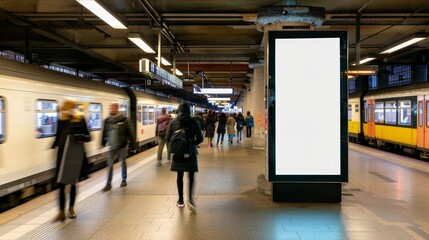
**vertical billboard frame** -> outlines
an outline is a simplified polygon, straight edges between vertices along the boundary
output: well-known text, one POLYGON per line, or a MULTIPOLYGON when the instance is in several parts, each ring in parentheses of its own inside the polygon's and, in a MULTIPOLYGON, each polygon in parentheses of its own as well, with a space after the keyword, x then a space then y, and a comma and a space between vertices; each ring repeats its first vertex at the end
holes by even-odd
POLYGON ((268 41, 268 122, 268 180, 276 183, 339 183, 348 181, 348 156, 347 101, 348 97, 347 86, 347 31, 270 31, 268 41), (301 71, 305 77, 296 74, 301 71))

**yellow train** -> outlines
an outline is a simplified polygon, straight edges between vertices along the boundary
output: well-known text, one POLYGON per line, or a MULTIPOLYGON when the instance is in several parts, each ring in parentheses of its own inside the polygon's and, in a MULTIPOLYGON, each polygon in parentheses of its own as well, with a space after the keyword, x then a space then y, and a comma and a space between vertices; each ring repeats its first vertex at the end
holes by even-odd
POLYGON ((429 157, 429 83, 420 83, 417 84, 367 92, 366 94, 351 94, 348 103, 348 116, 349 140, 355 142, 365 143, 385 149, 402 151, 410 153, 425 159, 429 157))

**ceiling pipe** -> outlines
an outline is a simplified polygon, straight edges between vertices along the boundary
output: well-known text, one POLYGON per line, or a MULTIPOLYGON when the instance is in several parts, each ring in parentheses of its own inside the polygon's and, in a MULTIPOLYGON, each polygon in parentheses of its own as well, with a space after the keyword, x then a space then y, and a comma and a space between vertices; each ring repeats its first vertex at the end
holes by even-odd
POLYGON ((157 27, 162 29, 162 32, 165 37, 170 41, 170 43, 178 47, 179 52, 186 52, 184 47, 179 43, 174 35, 170 29, 165 22, 163 22, 161 17, 148 1, 149 0, 139 0, 139 1, 149 16, 155 23, 157 27))

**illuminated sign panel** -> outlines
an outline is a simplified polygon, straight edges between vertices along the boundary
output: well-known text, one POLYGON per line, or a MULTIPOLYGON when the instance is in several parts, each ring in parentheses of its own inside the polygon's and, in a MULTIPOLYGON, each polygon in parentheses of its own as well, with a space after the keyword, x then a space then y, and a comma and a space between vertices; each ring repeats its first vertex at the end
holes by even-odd
POLYGON ((139 60, 139 71, 150 76, 152 78, 154 78, 158 80, 163 84, 165 85, 169 85, 176 88, 183 89, 183 83, 181 79, 177 77, 165 70, 159 67, 148 59, 143 59, 139 60))
POLYGON ((269 139, 269 181, 347 181, 347 77, 346 71, 347 57, 347 38, 346 32, 307 32, 270 32, 269 39, 269 139))
POLYGON ((233 89, 231 88, 194 88, 194 94, 233 94, 233 89))

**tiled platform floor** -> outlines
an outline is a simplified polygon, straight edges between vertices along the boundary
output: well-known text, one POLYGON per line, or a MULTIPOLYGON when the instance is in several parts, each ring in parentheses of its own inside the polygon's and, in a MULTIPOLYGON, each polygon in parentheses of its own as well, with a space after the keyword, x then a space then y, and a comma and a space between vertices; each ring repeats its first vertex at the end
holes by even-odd
MULTIPOLYGON (((196 191, 197 213, 177 208, 176 174, 169 170, 170 163, 164 162, 162 166, 156 166, 155 156, 156 148, 141 153, 129 159, 129 170, 128 187, 119 189, 119 171, 116 167, 114 187, 111 192, 105 193, 101 192, 105 179, 104 171, 94 173, 90 179, 80 184, 78 191, 77 219, 54 223, 50 221, 57 213, 56 192, 45 195, 6 213, 1 214, 0 239, 199 239, 214 239, 218 240, 237 239, 273 240, 278 239, 330 239, 383 240, 429 239, 429 164, 424 162, 356 145, 350 143, 349 160, 349 183, 343 184, 343 200, 341 204, 289 203, 273 203, 270 197, 256 192, 256 177, 264 172, 265 158, 265 151, 250 149, 236 144, 219 148, 208 148, 203 143, 200 149, 200 170, 196 178, 196 191)), ((185 174, 185 196, 187 192, 187 178, 185 174)))

